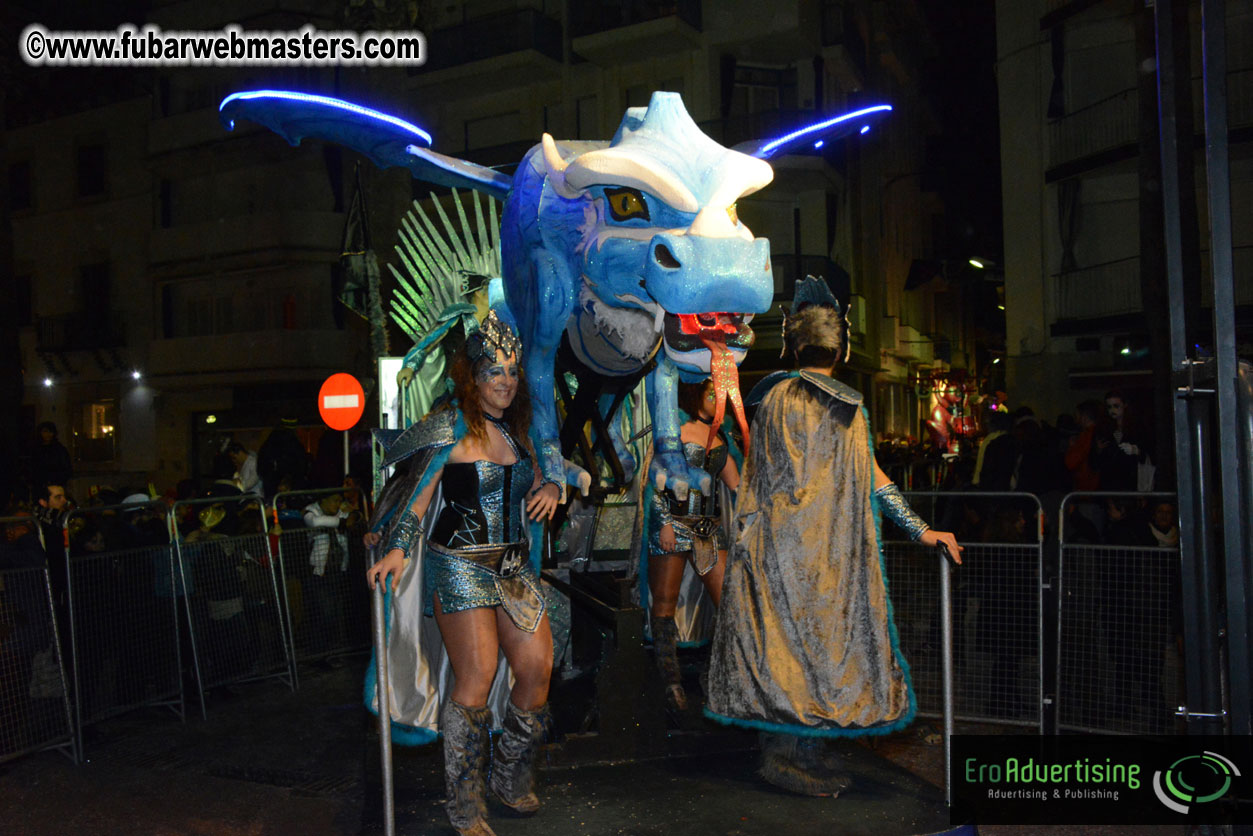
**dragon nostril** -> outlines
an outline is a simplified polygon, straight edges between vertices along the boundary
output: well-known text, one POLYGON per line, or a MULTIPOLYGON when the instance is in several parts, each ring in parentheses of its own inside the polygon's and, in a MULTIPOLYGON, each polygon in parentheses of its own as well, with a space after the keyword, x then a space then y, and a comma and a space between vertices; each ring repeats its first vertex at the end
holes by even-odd
POLYGON ((658 244, 654 249, 654 257, 658 264, 667 269, 679 269, 682 265, 675 257, 671 251, 663 244, 658 244))

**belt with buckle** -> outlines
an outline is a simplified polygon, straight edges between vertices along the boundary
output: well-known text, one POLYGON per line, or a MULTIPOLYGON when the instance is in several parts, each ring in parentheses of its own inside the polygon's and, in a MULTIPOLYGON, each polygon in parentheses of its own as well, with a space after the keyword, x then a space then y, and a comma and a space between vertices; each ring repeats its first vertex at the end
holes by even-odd
POLYGON ((492 544, 464 547, 449 547, 434 543, 428 543, 428 549, 439 554, 464 560, 483 567, 502 577, 514 576, 525 564, 527 555, 525 542, 503 544, 492 544))
POLYGON ((673 516, 674 520, 690 529, 697 537, 708 538, 713 537, 720 523, 720 518, 716 517, 696 516, 688 516, 673 516))

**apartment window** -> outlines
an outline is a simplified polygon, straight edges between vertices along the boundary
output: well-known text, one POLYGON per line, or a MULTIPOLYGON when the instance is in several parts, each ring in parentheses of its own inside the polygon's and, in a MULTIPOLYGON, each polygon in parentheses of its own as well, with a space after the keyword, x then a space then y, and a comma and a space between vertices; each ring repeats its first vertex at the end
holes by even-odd
POLYGON ((101 463, 113 461, 116 453, 117 419, 117 403, 112 398, 84 403, 76 415, 77 421, 74 430, 74 456, 79 462, 92 463, 101 463))
POLYGON ((10 209, 14 212, 33 208, 34 202, 31 168, 29 161, 20 161, 10 165, 8 178, 10 209))
POLYGON ((79 146, 77 153, 77 193, 79 197, 101 196, 107 193, 107 157, 105 145, 101 144, 79 146))
POLYGON ((797 74, 795 68, 777 68, 737 65, 735 69, 734 86, 732 94, 731 115, 742 115, 779 110, 795 110, 797 100, 797 74))

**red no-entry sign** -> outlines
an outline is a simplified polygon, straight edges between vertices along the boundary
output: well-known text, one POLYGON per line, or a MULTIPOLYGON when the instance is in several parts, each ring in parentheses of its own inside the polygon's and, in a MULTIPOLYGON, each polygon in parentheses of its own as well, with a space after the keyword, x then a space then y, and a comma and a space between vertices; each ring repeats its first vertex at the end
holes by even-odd
POLYGON ((347 430, 355 426, 362 416, 365 408, 365 401, 363 388, 353 375, 345 373, 336 373, 325 380, 320 389, 318 396, 318 407, 322 419, 332 430, 347 430))

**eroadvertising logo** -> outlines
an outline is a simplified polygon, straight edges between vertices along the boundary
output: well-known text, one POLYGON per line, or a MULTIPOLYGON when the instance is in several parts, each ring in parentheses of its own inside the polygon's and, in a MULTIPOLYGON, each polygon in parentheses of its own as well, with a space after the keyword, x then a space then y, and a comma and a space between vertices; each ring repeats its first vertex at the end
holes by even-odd
POLYGON ((1217 753, 1207 751, 1200 755, 1188 755, 1180 758, 1164 771, 1155 771, 1153 779, 1153 789, 1159 801, 1169 809, 1187 816, 1193 804, 1204 804, 1216 801, 1226 796, 1233 786, 1233 778, 1243 777, 1233 761, 1217 753))
POLYGON ((950 778, 954 798, 953 823, 1060 824, 1144 824, 1195 823, 1230 824, 1253 823, 1250 793, 1239 764, 1253 763, 1253 748, 1249 737, 1141 737, 1084 735, 1062 736, 959 736, 954 736, 950 778))

